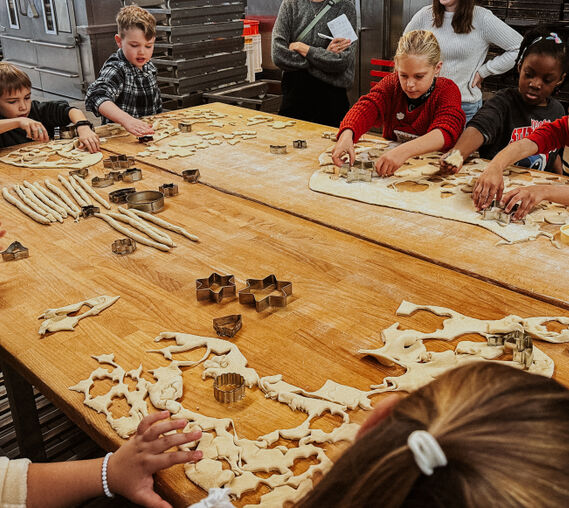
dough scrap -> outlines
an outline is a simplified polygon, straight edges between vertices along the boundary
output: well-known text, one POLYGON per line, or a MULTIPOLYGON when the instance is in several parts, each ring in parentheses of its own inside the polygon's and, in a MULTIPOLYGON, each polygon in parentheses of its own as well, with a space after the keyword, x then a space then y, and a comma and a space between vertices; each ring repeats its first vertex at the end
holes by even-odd
POLYGON ((58 168, 81 169, 91 166, 101 161, 104 155, 99 151, 93 154, 75 147, 75 140, 62 140, 60 141, 52 141, 42 144, 35 144, 32 146, 26 146, 11 152, 0 158, 0 161, 16 166, 32 168, 58 168))
POLYGON ((38 317, 44 320, 40 326, 38 333, 42 335, 50 332, 53 333, 64 330, 73 331, 78 322, 83 318, 96 315, 112 305, 121 297, 117 296, 109 296, 103 295, 59 308, 48 309, 38 317), (80 310, 84 305, 91 308, 81 314, 73 315, 69 315, 80 310))

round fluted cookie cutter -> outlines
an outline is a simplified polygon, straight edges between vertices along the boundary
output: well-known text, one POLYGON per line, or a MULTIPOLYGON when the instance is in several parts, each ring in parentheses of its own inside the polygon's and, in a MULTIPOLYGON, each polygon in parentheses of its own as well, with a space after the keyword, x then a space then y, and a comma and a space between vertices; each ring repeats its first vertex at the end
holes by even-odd
POLYGON ((224 403, 229 403, 236 402, 243 399, 245 392, 245 380, 243 376, 237 373, 225 373, 217 376, 214 380, 213 386, 214 396, 217 401, 224 403))
POLYGON ((560 228, 560 241, 565 244, 569 246, 569 224, 566 224, 560 228))
POLYGON ((148 191, 141 191, 132 193, 127 196, 127 202, 128 208, 133 208, 150 213, 156 213, 160 211, 164 208, 164 194, 158 191, 146 190, 148 191))

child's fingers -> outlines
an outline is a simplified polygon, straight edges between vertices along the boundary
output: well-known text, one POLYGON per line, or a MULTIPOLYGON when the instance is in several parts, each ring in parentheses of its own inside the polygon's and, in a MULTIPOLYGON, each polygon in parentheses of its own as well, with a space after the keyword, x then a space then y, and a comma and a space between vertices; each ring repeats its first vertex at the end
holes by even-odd
POLYGON ((176 452, 161 453, 163 454, 153 456, 151 464, 152 470, 156 471, 170 467, 173 465, 178 464, 192 462, 196 462, 202 459, 203 455, 202 451, 178 451, 176 452))
POLYGON ((183 419, 176 419, 174 420, 167 420, 163 422, 156 423, 152 425, 145 431, 143 436, 145 441, 153 441, 158 439, 161 435, 169 432, 173 430, 183 429, 187 423, 187 420, 183 419))
POLYGON ((169 449, 173 447, 182 445, 190 442, 195 441, 200 439, 202 435, 201 431, 197 432, 187 433, 177 433, 168 435, 156 440, 152 441, 151 445, 151 449, 153 453, 158 454, 164 452, 169 449))
POLYGON ((139 425, 137 429, 137 434, 143 435, 152 425, 154 423, 158 421, 169 417, 170 415, 169 411, 160 411, 162 412, 153 413, 143 418, 139 425))

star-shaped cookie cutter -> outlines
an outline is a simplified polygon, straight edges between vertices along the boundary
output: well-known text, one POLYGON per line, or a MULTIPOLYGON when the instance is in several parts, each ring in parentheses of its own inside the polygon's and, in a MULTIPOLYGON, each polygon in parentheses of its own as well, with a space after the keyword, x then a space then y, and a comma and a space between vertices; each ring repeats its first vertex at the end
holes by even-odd
POLYGON ((269 306, 276 307, 285 307, 287 304, 287 298, 292 295, 292 282, 288 281, 278 281, 275 275, 273 274, 261 279, 247 279, 245 288, 239 291, 238 295, 240 304, 244 304, 255 305, 257 313, 263 311, 269 306), (269 294, 266 296, 258 299, 252 290, 265 290, 274 287, 273 292, 277 291, 281 294, 269 294))
POLYGON ((196 296, 198 301, 208 300, 218 303, 225 297, 235 296, 236 292, 236 287, 234 277, 233 275, 221 275, 215 272, 214 271, 208 278, 196 279, 196 296))

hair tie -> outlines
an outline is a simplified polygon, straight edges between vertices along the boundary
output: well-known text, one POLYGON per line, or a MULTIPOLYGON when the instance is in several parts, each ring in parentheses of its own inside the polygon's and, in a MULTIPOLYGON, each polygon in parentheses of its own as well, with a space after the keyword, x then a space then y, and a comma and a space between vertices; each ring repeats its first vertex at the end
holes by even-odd
POLYGON ((546 37, 547 40, 552 40, 557 44, 562 44, 562 40, 561 39, 558 35, 557 33, 552 32, 551 31, 550 36, 546 37))
POLYGON ((409 435, 407 443, 414 456, 415 461, 422 473, 429 476, 433 474, 434 468, 439 467, 447 466, 447 459, 443 451, 435 438, 429 432, 422 430, 416 430, 409 435))

